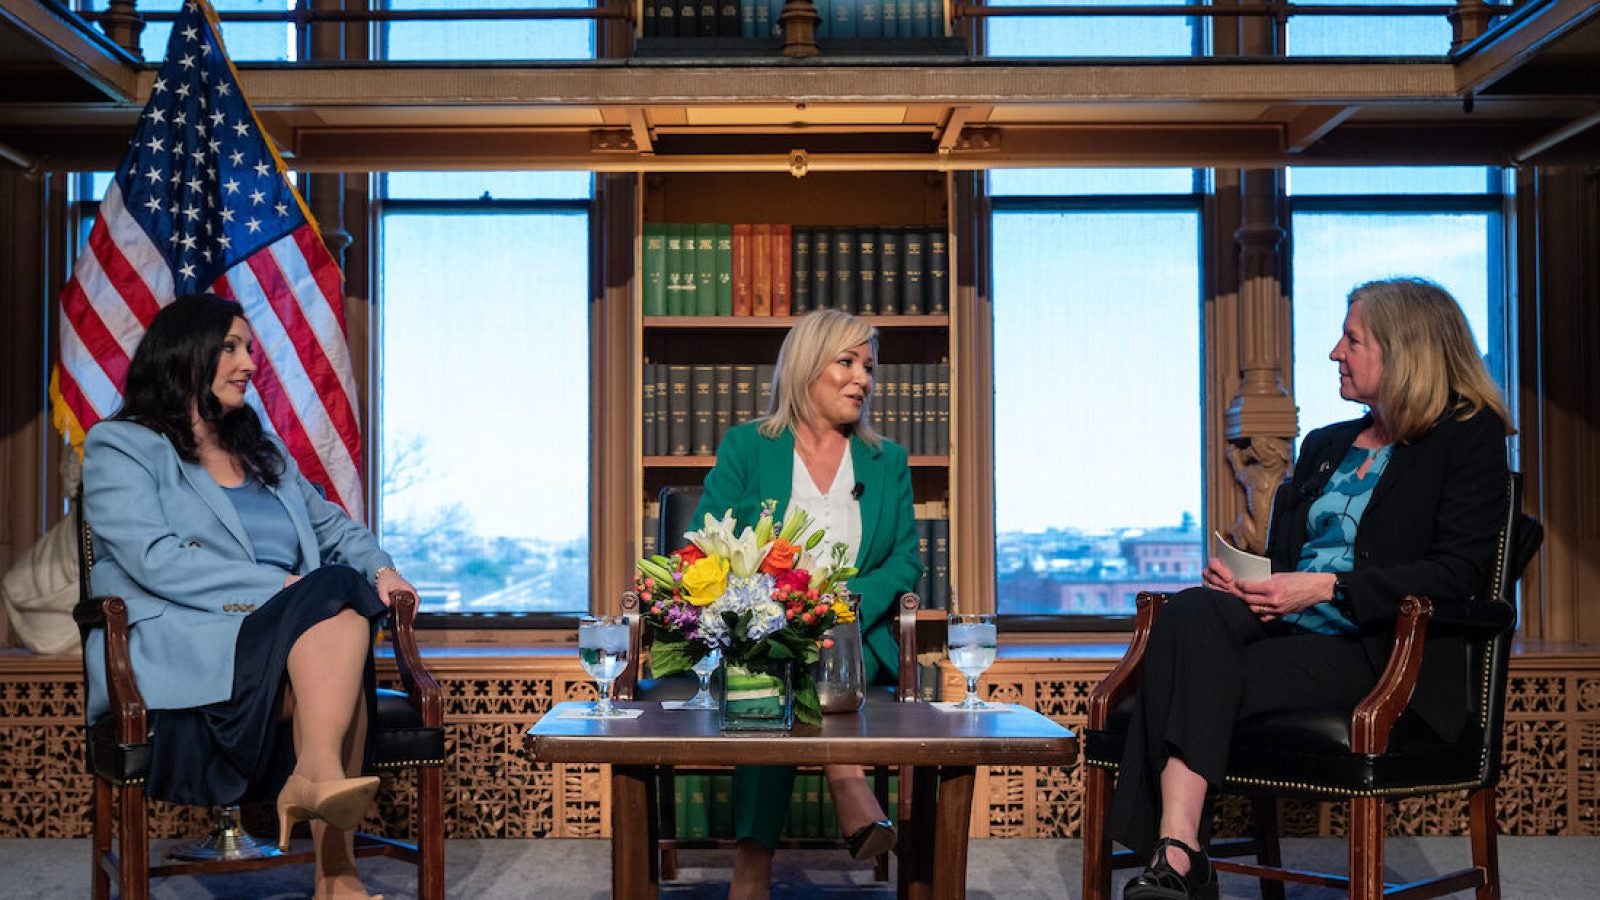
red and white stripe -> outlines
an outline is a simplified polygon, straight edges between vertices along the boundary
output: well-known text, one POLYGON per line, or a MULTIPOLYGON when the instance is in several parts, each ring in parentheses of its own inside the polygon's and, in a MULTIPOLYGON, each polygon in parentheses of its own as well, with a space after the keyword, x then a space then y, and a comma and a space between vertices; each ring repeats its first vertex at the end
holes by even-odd
MULTIPOLYGON (((270 424, 307 478, 323 486, 329 500, 340 505, 357 521, 363 518, 360 470, 360 431, 356 412, 355 389, 346 337, 340 272, 312 225, 306 224, 235 266, 212 286, 213 292, 240 302, 256 336, 258 370, 255 381, 270 424)), ((56 395, 56 423, 75 436, 118 409, 127 368, 142 332, 159 309, 174 299, 174 282, 165 257, 124 207, 120 187, 113 181, 103 201, 88 242, 61 297, 56 395)))

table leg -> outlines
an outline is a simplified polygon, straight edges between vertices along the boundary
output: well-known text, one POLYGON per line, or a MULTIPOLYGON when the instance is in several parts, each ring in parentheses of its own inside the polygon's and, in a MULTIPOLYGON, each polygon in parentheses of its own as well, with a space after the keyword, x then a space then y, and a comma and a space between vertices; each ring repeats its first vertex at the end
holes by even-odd
MULTIPOLYGON (((944 826, 940 792, 941 770, 934 766, 919 766, 914 768, 910 787, 911 805, 910 814, 902 830, 899 865, 898 900, 930 900, 935 896, 939 829, 944 826)), ((903 782, 901 790, 908 789, 903 782)))
POLYGON ((658 885, 651 859, 654 850, 650 836, 647 786, 651 771, 649 767, 612 765, 611 820, 612 832, 612 893, 615 900, 656 900, 658 893, 658 885))
POLYGON ((942 768, 938 785, 933 863, 932 897, 936 900, 960 900, 965 897, 968 843, 975 778, 975 768, 971 766, 947 766, 942 768))

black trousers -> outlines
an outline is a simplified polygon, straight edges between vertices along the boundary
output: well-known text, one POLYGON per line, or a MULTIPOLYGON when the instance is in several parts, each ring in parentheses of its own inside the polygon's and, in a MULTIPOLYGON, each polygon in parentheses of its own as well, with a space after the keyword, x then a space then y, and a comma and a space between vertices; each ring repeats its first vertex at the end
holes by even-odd
MULTIPOLYGON (((1305 708, 1354 705, 1371 690, 1378 677, 1356 638, 1311 633, 1283 623, 1262 623, 1238 597, 1197 586, 1171 597, 1161 611, 1149 639, 1110 812, 1109 836, 1145 857, 1153 851, 1161 810, 1158 776, 1169 758, 1177 757, 1207 781, 1213 795, 1223 780, 1235 723, 1260 713, 1305 708)), ((1207 841, 1210 823, 1208 814, 1201 819, 1201 841, 1207 841)))

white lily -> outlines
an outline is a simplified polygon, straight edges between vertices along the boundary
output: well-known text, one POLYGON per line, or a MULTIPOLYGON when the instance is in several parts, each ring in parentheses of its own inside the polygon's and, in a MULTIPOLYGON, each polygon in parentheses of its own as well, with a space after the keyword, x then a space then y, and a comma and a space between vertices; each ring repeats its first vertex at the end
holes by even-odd
POLYGON ((754 528, 747 526, 736 537, 733 533, 736 523, 730 508, 720 521, 708 513, 705 518, 705 526, 700 530, 686 534, 687 539, 709 555, 716 555, 729 562, 731 574, 740 577, 753 576, 772 545, 771 541, 759 543, 754 528))

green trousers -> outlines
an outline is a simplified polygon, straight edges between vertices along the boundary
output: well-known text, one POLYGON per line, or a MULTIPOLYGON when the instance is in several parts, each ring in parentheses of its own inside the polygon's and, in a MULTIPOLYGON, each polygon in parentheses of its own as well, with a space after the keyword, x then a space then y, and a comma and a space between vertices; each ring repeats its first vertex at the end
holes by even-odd
MULTIPOLYGON (((796 768, 792 766, 735 766, 733 777, 733 794, 735 837, 740 840, 753 839, 770 849, 776 849, 790 806, 790 798, 796 777, 796 768)), ((867 684, 893 683, 897 673, 892 665, 885 665, 869 650, 863 654, 864 673, 867 684)))

